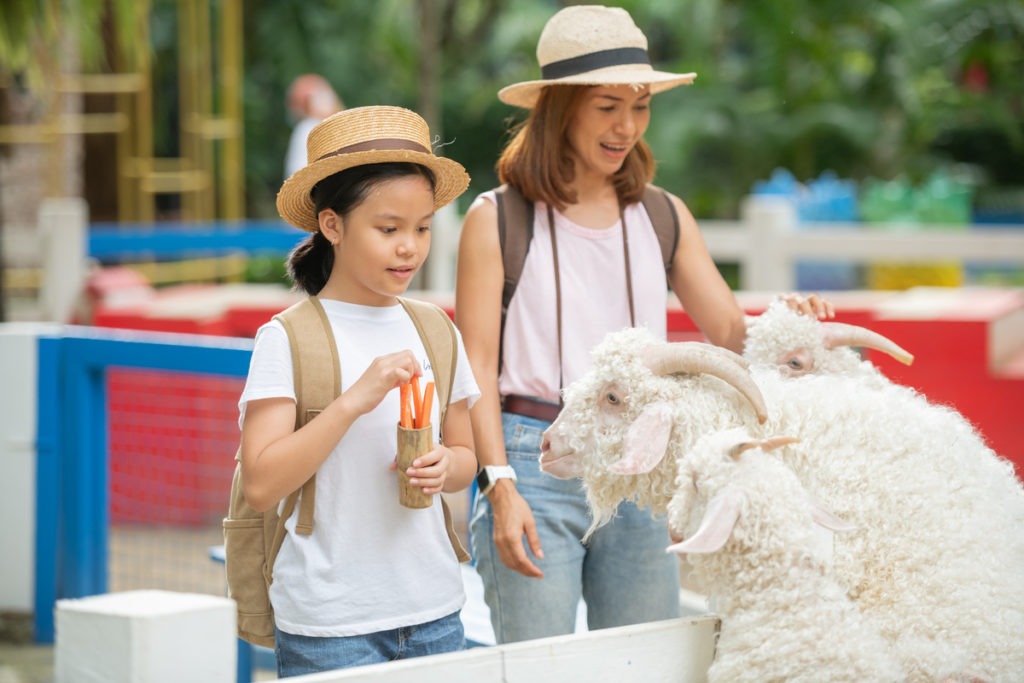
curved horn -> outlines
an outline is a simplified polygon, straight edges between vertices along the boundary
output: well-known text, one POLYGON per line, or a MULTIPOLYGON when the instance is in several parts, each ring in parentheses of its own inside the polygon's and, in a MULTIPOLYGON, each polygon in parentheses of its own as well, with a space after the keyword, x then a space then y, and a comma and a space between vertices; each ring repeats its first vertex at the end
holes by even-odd
POLYGON ((656 375, 683 374, 697 374, 702 373, 714 376, 728 383, 740 392, 752 406, 760 423, 767 421, 767 412, 762 394, 747 371, 745 362, 734 360, 740 356, 729 351, 699 342, 676 342, 652 347, 646 351, 643 360, 646 366, 656 375))
POLYGON ((762 440, 760 444, 762 450, 768 452, 785 445, 788 445, 801 442, 799 438, 788 436, 779 435, 777 436, 769 437, 762 440))
POLYGON ((768 452, 782 446, 800 442, 798 438, 786 436, 775 436, 757 440, 740 442, 733 446, 728 453, 733 459, 738 459, 741 454, 748 450, 759 447, 764 451, 768 452))
POLYGON ((863 327, 843 323, 827 322, 821 324, 824 331, 824 342, 825 348, 830 350, 840 346, 854 346, 868 348, 885 353, 902 363, 909 365, 913 362, 914 356, 891 340, 880 334, 863 327))

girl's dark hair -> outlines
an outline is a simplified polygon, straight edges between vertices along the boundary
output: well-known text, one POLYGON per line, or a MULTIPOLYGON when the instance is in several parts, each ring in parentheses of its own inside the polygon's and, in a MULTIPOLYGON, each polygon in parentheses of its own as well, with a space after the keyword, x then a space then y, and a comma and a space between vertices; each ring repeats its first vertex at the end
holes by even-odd
MULTIPOLYGON (((324 209, 331 209, 343 219, 369 195, 370 190, 380 182, 413 175, 427 179, 432 189, 436 189, 436 182, 432 171, 424 166, 407 162, 387 162, 356 166, 331 175, 318 182, 310 191, 316 216, 324 209)), ((316 231, 294 248, 287 259, 288 274, 295 288, 311 295, 319 293, 326 284, 334 265, 334 254, 332 245, 322 233, 316 231)))

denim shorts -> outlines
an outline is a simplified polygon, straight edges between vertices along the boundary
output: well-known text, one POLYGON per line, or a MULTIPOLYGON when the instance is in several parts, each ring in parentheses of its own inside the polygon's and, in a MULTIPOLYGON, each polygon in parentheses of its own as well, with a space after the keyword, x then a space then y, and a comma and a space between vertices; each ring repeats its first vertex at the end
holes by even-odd
POLYGON ((279 679, 324 671, 347 668, 461 650, 465 648, 464 630, 459 610, 442 618, 421 624, 361 635, 344 637, 312 637, 285 633, 275 628, 275 646, 279 679))
POLYGON ((574 631, 579 598, 585 599, 589 629, 596 629, 673 618, 680 615, 678 559, 664 551, 670 542, 664 517, 655 517, 631 503, 621 504, 613 521, 597 530, 585 546, 580 541, 591 522, 582 485, 578 479, 560 480, 539 471, 541 436, 550 423, 519 415, 503 413, 503 427, 508 461, 517 473, 517 489, 531 507, 545 558, 534 558, 527 547, 527 555, 544 573, 544 579, 529 578, 504 566, 493 544, 493 513, 486 496, 477 495, 471 522, 471 543, 497 642, 503 643, 570 633, 574 631))

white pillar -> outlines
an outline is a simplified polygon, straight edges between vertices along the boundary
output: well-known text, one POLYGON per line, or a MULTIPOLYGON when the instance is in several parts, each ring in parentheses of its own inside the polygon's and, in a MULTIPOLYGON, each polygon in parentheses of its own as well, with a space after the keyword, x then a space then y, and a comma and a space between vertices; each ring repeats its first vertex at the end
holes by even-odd
POLYGON ((41 320, 63 323, 69 322, 85 282, 87 270, 88 205, 82 198, 46 198, 42 203, 39 211, 38 226, 42 241, 42 262, 43 274, 40 293, 41 320))
POLYGON ((34 610, 35 576, 37 429, 37 396, 38 338, 55 331, 53 327, 26 323, 0 324, 0 373, 4 388, 0 395, 0 515, 5 527, 0 538, 0 610, 28 614, 34 610))
POLYGON ((787 198, 769 195, 752 195, 744 199, 740 211, 742 221, 747 226, 750 243, 746 256, 742 263, 741 278, 741 289, 754 291, 787 292, 796 289, 795 264, 788 246, 796 231, 797 217, 795 207, 787 198))
POLYGON ((56 683, 234 683, 237 674, 236 611, 234 600, 217 596, 150 590, 106 594, 74 600, 58 600, 56 610, 56 641, 55 664, 56 683))
POLYGON ((460 231, 460 218, 454 202, 438 210, 432 223, 431 236, 431 250, 428 259, 424 289, 435 292, 454 292, 455 272, 460 231))

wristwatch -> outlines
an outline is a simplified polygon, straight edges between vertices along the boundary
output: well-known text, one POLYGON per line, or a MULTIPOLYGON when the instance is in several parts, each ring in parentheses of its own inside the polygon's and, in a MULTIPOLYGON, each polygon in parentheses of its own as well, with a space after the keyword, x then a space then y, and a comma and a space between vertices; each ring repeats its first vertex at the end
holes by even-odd
POLYGON ((479 491, 485 495, 492 489, 498 480, 503 479, 510 479, 514 482, 518 480, 513 468, 508 465, 501 466, 491 465, 483 467, 477 476, 476 480, 479 491))

